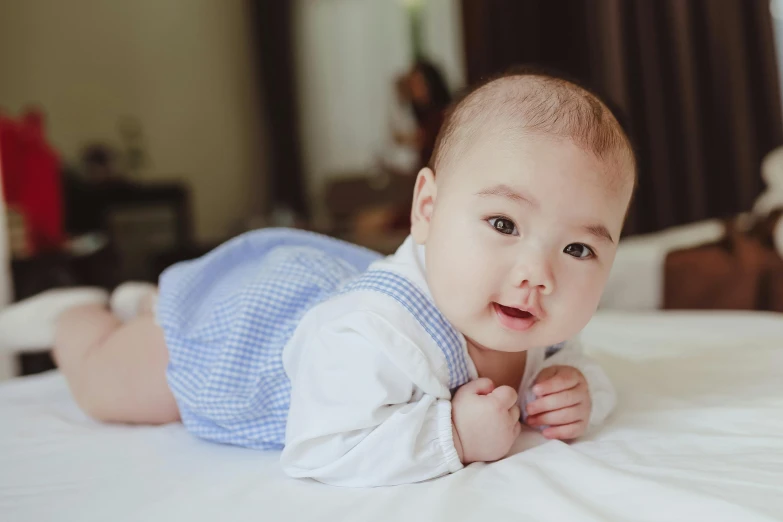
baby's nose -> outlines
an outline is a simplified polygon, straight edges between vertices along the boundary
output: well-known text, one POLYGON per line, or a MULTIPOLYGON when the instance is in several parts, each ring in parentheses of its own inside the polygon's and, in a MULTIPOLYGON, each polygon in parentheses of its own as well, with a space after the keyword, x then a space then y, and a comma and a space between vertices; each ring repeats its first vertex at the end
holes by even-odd
POLYGON ((550 263, 544 259, 529 258, 518 263, 515 273, 515 285, 535 289, 543 295, 548 295, 552 293, 554 289, 554 279, 550 263))

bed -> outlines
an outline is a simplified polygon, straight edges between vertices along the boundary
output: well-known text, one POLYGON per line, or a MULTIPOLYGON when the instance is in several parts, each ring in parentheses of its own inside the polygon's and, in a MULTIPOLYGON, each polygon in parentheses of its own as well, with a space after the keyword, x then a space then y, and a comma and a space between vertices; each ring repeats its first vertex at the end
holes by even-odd
POLYGON ((1 521, 94 520, 264 520, 408 521, 513 520, 659 521, 664 520, 756 521, 783 520, 783 316, 758 313, 600 313, 588 326, 583 337, 590 352, 603 363, 618 387, 620 405, 603 430, 572 444, 544 440, 539 434, 526 430, 517 442, 510 457, 498 463, 473 465, 456 474, 425 483, 391 488, 345 489, 284 477, 275 454, 210 444, 191 438, 180 425, 137 427, 99 424, 85 417, 71 400, 63 378, 55 372, 8 381, 0 386, 0 517, 1 521))

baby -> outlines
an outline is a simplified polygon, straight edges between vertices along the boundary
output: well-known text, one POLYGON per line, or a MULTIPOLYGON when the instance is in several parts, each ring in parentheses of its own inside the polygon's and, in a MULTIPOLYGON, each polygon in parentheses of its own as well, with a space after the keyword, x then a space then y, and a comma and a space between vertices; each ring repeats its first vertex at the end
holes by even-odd
POLYGON ((99 420, 135 423, 163 423, 181 420, 191 433, 208 440, 260 449, 282 449, 281 462, 286 474, 344 486, 382 486, 422 481, 460 470, 466 463, 498 461, 508 453, 524 422, 551 439, 573 440, 603 421, 615 405, 614 389, 599 365, 582 355, 575 337, 593 315, 611 268, 635 180, 635 162, 629 140, 608 107, 594 95, 568 81, 543 74, 522 72, 501 76, 473 90, 451 109, 438 138, 430 168, 421 169, 415 184, 411 234, 395 254, 386 258, 332 238, 288 230, 263 230, 242 235, 201 258, 169 268, 161 278, 155 310, 123 323, 101 306, 80 307, 62 314, 58 329, 54 355, 80 407, 99 420))

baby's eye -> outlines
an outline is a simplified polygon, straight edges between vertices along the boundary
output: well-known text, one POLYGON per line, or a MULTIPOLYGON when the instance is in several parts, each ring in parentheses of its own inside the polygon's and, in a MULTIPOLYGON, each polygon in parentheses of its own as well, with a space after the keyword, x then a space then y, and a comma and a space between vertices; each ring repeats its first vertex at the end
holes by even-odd
POLYGON ((587 259, 595 256, 593 250, 588 246, 583 244, 577 243, 573 243, 566 246, 563 251, 565 253, 579 259, 587 259))
POLYGON ((502 234, 507 235, 518 235, 515 224, 510 220, 506 218, 500 217, 493 217, 488 220, 489 224, 497 231, 502 234))

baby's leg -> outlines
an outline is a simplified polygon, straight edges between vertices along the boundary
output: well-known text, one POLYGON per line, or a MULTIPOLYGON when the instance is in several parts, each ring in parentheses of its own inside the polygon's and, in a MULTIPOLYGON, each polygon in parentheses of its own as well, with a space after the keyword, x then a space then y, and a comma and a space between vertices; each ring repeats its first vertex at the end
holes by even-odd
POLYGON ((77 403, 87 413, 98 420, 129 423, 162 424, 179 420, 179 412, 166 380, 165 372, 168 361, 168 355, 162 331, 151 314, 144 314, 124 324, 103 306, 90 305, 76 308, 64 313, 59 320, 55 341, 54 356, 59 368, 66 378, 77 403))

